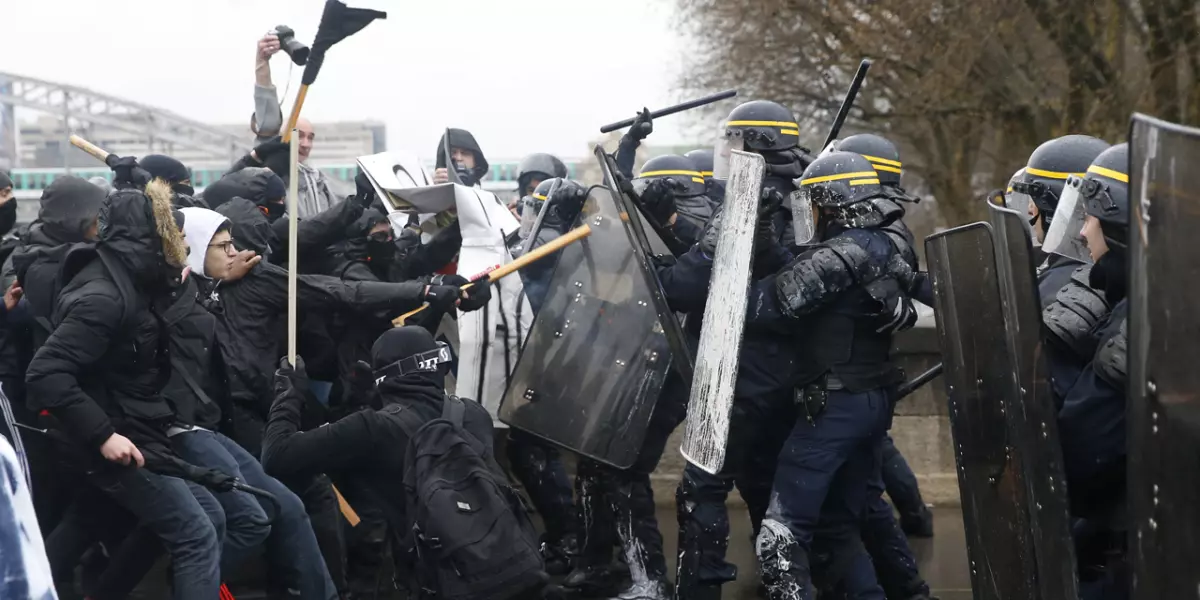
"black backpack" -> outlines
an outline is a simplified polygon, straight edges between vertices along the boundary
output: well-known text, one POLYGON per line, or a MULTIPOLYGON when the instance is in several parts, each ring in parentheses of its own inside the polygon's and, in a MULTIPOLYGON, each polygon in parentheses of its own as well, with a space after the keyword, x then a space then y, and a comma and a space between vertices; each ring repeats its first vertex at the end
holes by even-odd
POLYGON ((452 600, 505 600, 543 586, 548 580, 533 528, 519 497, 488 459, 491 450, 462 426, 466 405, 458 397, 446 396, 440 418, 420 423, 411 411, 403 411, 401 420, 410 439, 406 450, 404 470, 406 536, 404 546, 409 553, 409 564, 415 570, 416 597, 452 600))

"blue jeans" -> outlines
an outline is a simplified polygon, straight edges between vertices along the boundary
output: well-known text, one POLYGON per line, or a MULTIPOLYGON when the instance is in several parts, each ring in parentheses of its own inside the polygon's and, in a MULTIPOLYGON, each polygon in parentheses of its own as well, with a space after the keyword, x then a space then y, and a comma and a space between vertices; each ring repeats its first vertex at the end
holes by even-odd
POLYGON ((278 501, 278 509, 270 502, 239 491, 213 493, 224 513, 226 525, 225 554, 221 560, 225 568, 234 568, 253 555, 259 544, 265 540, 267 565, 272 579, 285 585, 291 595, 321 600, 334 599, 337 594, 319 549, 309 519, 299 498, 282 484, 264 473, 260 463, 235 442, 221 434, 203 430, 195 430, 174 435, 171 439, 176 452, 184 459, 197 465, 216 469, 236 477, 249 485, 271 492, 278 501))
POLYGON ((138 517, 141 525, 156 533, 171 558, 173 566, 173 599, 178 600, 211 600, 218 597, 220 585, 219 561, 220 553, 217 529, 187 484, 181 479, 159 475, 140 468, 126 468, 107 465, 91 475, 92 482, 121 506, 138 517))

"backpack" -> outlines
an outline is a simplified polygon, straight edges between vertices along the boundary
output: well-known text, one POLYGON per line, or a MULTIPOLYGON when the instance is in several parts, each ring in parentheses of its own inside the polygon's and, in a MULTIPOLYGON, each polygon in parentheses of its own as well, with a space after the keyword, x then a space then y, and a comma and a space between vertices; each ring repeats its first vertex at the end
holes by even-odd
POLYGON ((545 585, 547 577, 532 525, 520 500, 503 475, 488 463, 489 450, 480 440, 462 427, 466 405, 460 398, 446 395, 441 418, 418 424, 412 411, 402 411, 410 417, 401 419, 409 439, 404 462, 404 485, 406 500, 404 543, 415 575, 415 597, 451 600, 504 600, 545 585))

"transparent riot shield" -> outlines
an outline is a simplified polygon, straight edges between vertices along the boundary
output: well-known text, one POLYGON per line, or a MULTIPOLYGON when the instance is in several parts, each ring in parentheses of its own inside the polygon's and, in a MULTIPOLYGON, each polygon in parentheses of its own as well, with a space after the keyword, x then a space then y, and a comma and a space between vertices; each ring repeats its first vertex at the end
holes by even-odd
POLYGON ((1071 175, 1065 183, 1050 226, 1046 232, 1043 248, 1044 252, 1056 254, 1091 265, 1092 259, 1081 231, 1086 217, 1080 194, 1081 178, 1071 175))
POLYGON ((1200 355, 1200 312, 1196 311, 1196 282, 1200 267, 1200 251, 1195 242, 1200 227, 1200 171, 1193 167, 1200 159, 1200 130, 1135 115, 1130 136, 1130 274, 1128 330, 1128 428, 1130 525, 1129 553, 1133 569, 1133 599, 1194 598, 1200 584, 1200 473, 1200 374, 1193 359, 1200 355))
POLYGON ((595 149, 605 186, 613 192, 632 244, 634 253, 643 266, 642 272, 660 315, 664 315, 662 322, 665 334, 672 350, 674 368, 684 381, 690 381, 693 375, 694 363, 693 353, 685 339, 678 314, 673 320, 664 317, 671 314, 665 293, 657 276, 653 257, 657 255, 670 255, 669 245, 643 217, 638 205, 619 183, 615 160, 598 145, 595 149))
POLYGON ((1057 412, 1049 382, 1048 367, 1043 353, 1042 312, 1037 287, 1032 245, 1026 215, 989 203, 989 218, 993 233, 996 267, 1008 349, 1017 379, 1017 410, 1006 413, 1012 444, 1019 448, 1031 507, 1029 522, 1034 543, 1040 598, 1077 598, 1076 564, 1071 536, 1071 527, 1061 444, 1057 426, 1057 412))
POLYGON ((507 424, 592 459, 623 469, 632 465, 640 451, 650 417, 674 358, 667 329, 679 330, 672 314, 658 307, 660 299, 648 281, 655 276, 639 256, 627 214, 615 195, 605 187, 593 186, 579 221, 591 227, 591 236, 561 251, 543 304, 535 319, 500 409, 500 419, 507 424))
POLYGON ((730 159, 730 176, 720 214, 721 224, 704 313, 681 451, 688 461, 707 472, 717 474, 723 466, 728 436, 751 278, 753 249, 765 164, 762 155, 733 150, 730 159))
POLYGON ((1038 598, 1033 534, 1029 520, 1029 493, 1017 448, 1007 425, 1006 415, 1019 411, 1013 363, 1010 359, 991 228, 985 223, 974 223, 926 237, 926 254, 934 288, 937 326, 950 405, 950 419, 957 463, 965 532, 975 600, 1004 600, 1038 598))

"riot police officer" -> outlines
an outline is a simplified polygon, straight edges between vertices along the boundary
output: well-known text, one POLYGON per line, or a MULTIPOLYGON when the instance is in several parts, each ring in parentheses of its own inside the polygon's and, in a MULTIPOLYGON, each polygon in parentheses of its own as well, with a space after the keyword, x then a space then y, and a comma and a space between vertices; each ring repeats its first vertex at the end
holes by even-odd
POLYGON ((822 588, 836 584, 850 599, 883 598, 870 559, 863 547, 860 529, 867 512, 870 481, 879 476, 882 447, 891 421, 895 387, 903 377, 888 357, 893 333, 916 322, 908 295, 917 265, 915 251, 902 237, 890 235, 886 228, 904 215, 904 209, 888 197, 871 162, 859 154, 834 151, 813 161, 800 180, 800 195, 818 210, 818 243, 806 247, 778 273, 752 285, 747 328, 788 329, 803 343, 796 348, 795 395, 802 412, 780 455, 770 506, 757 538, 756 550, 770 599, 811 599, 814 578, 809 570, 811 554, 821 554, 827 571, 819 574, 822 588))
POLYGON ((553 155, 546 153, 534 153, 523 158, 520 162, 518 168, 518 193, 521 198, 531 195, 536 187, 544 181, 553 178, 566 178, 568 174, 566 166, 560 159, 553 155))
POLYGON ((1083 522, 1076 532, 1076 550, 1081 570, 1079 574, 1082 597, 1108 597, 1105 590, 1122 590, 1128 595, 1128 581, 1124 579, 1126 526, 1122 516, 1126 487, 1126 422, 1125 401, 1127 394, 1127 254, 1129 233, 1128 146, 1122 143, 1102 152, 1088 168, 1084 178, 1070 182, 1076 185, 1087 218, 1081 231, 1094 264, 1087 274, 1089 287, 1113 308, 1090 327, 1089 331, 1075 338, 1076 351, 1090 352, 1090 360, 1065 395, 1058 420, 1072 514, 1083 522))
MULTIPOLYGON (((746 330, 741 350, 724 466, 716 476, 690 464, 686 466, 676 496, 679 525, 679 559, 676 577, 676 597, 694 599, 719 598, 722 585, 737 578, 737 567, 725 560, 730 526, 725 501, 735 484, 746 503, 753 527, 757 530, 767 509, 777 456, 796 416, 791 381, 796 366, 790 349, 794 342, 788 335, 766 329, 746 330)), ((787 262, 781 250, 796 240, 791 211, 786 203, 796 189, 793 180, 801 175, 810 158, 800 146, 796 119, 788 108, 770 101, 751 101, 734 108, 726 119, 726 137, 740 137, 745 150, 763 155, 768 167, 763 181, 764 197, 771 199, 761 210, 752 276, 760 278, 771 274, 787 262)), ((675 264, 659 268, 658 275, 674 311, 702 314, 708 290, 722 207, 718 207, 696 246, 681 256, 675 264)), ((688 318, 684 328, 692 344, 699 342, 701 320, 688 318)), ((807 241, 807 232, 798 236, 807 241)))
MULTIPOLYGON (((1013 193, 1027 197, 1036 240, 1044 240, 1053 222, 1066 179, 1073 174, 1083 174, 1092 162, 1109 144, 1095 137, 1083 135, 1068 135, 1047 141, 1034 150, 1028 161, 1021 179, 1012 183, 1013 193)), ((1049 305, 1077 268, 1087 261, 1085 257, 1059 254, 1043 248, 1049 253, 1046 260, 1038 269, 1039 292, 1043 308, 1049 305)), ((1068 233, 1076 235, 1077 229, 1068 233)))
POLYGON ((697 240, 701 230, 712 214, 715 204, 706 194, 704 175, 690 159, 677 155, 661 155, 647 161, 636 178, 631 181, 638 200, 660 228, 667 228, 669 233, 684 241, 684 246, 689 246, 697 240))
POLYGON ((714 157, 712 149, 697 149, 685 153, 684 157, 692 161, 695 166, 701 173, 705 181, 706 190, 706 194, 718 204, 723 200, 724 192, 724 188, 723 184, 714 178, 714 157))

